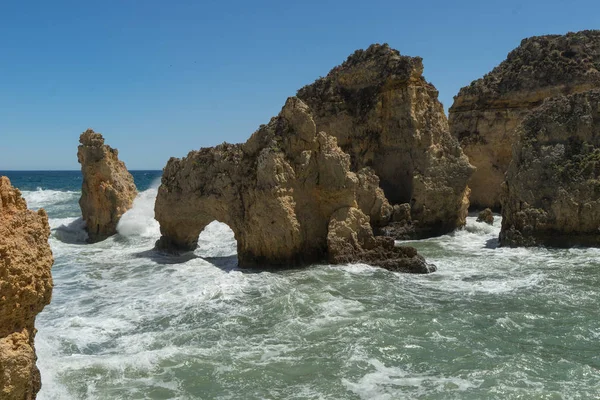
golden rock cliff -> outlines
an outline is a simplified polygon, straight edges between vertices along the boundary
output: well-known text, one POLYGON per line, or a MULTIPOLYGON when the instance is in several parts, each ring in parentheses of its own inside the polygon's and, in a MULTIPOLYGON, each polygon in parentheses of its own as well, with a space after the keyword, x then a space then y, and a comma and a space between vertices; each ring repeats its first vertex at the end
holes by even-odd
POLYGON ((587 92, 550 99, 527 116, 516 131, 516 139, 513 149, 513 158, 509 166, 504 187, 502 211, 503 216, 500 243, 507 246, 525 246, 542 245, 568 247, 576 245, 591 246, 600 246, 600 89, 587 92))
POLYGON ((285 267, 330 259, 331 262, 366 262, 396 271, 423 273, 434 271, 413 248, 395 247, 392 238, 374 236, 370 221, 387 221, 393 210, 378 185, 379 180, 372 170, 367 168, 355 173, 350 170, 350 157, 339 148, 336 138, 323 132, 318 132, 308 106, 296 97, 288 99, 280 114, 258 130, 243 144, 224 144, 191 152, 183 159, 171 158, 164 169, 155 206, 155 217, 159 221, 162 236, 157 243, 157 248, 171 251, 192 250, 197 246, 198 236, 205 226, 215 220, 225 223, 233 230, 237 243, 239 265, 245 267, 285 267))
POLYGON ((451 132, 460 142, 470 161, 477 169, 468 184, 471 189, 470 203, 473 207, 481 209, 488 207, 498 210, 500 206, 501 185, 512 157, 512 145, 517 140, 514 130, 531 110, 537 107, 547 98, 586 91, 600 86, 600 31, 583 31, 564 35, 552 35, 533 37, 523 40, 518 48, 508 54, 507 59, 482 78, 461 89, 450 108, 449 119, 451 132))
POLYGON ((130 209, 137 194, 137 190, 133 178, 126 168, 125 164, 118 159, 118 151, 104 144, 104 139, 101 134, 90 129, 80 135, 80 145, 78 149, 78 160, 81 165, 83 178, 82 189, 82 195, 79 202, 83 217, 86 223, 90 242, 98 242, 116 233, 116 227, 121 216, 130 209))
POLYGON ((0 398, 4 400, 33 400, 41 387, 40 373, 36 366, 36 356, 34 346, 35 329, 34 324, 36 315, 50 302, 53 284, 51 274, 53 259, 48 240, 50 233, 47 215, 43 209, 36 212, 29 210, 18 189, 12 187, 8 178, 0 176, 0 398))
POLYGON ((299 90, 297 96, 311 108, 318 131, 324 131, 337 138, 338 144, 349 155, 353 172, 365 167, 372 168, 379 177, 381 186, 388 201, 401 211, 383 231, 392 236, 406 238, 428 237, 447 233, 464 224, 469 203, 467 182, 474 170, 457 141, 450 133, 447 119, 435 87, 424 79, 422 58, 403 56, 387 45, 372 45, 366 50, 358 50, 339 66, 331 70, 327 76, 299 90))

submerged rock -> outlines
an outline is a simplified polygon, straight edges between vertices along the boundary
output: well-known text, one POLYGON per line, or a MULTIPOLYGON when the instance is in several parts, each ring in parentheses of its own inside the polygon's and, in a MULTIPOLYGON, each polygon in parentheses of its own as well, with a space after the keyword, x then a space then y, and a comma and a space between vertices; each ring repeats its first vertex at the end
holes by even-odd
POLYGON ((104 139, 101 134, 89 129, 80 135, 80 145, 78 149, 78 160, 81 165, 83 177, 82 194, 79 203, 86 226, 90 242, 97 242, 115 234, 117 225, 120 218, 126 211, 130 209, 137 194, 137 190, 132 175, 128 172, 124 163, 118 159, 118 150, 104 144, 104 139))
MULTIPOLYGON (((341 65, 331 70, 327 76, 299 90, 297 96, 311 108, 318 131, 324 131, 336 137, 339 145, 350 157, 352 171, 370 166, 380 178, 380 184, 390 204, 409 204, 411 217, 403 227, 405 236, 416 238, 445 234, 465 224, 468 206, 468 193, 467 182, 474 170, 457 141, 450 133, 447 119, 435 87, 424 79, 422 58, 404 56, 387 45, 375 44, 364 50, 358 50, 341 65)), ((396 237, 397 229, 391 227, 383 231, 396 237)))
POLYGON ((12 187, 7 177, 0 177, 0 398, 4 400, 15 400, 34 399, 41 386, 40 374, 36 364, 37 359, 34 347, 34 339, 36 331, 34 324, 36 315, 50 302, 53 285, 51 271, 53 260, 52 254, 48 241, 50 230, 46 212, 42 209, 36 212, 29 210, 18 189, 12 187))
POLYGON ((155 206, 155 214, 160 226, 162 236, 157 243, 157 248, 172 251, 186 251, 196 249, 199 233, 211 222, 215 220, 225 223, 233 230, 237 241, 239 265, 243 267, 291 266, 330 259, 333 262, 369 262, 389 269, 413 272, 428 272, 423 259, 413 251, 394 247, 393 242, 377 240, 374 236, 369 221, 389 220, 392 208, 380 188, 377 176, 368 168, 355 173, 350 171, 350 157, 339 148, 336 138, 323 132, 318 133, 308 106, 296 97, 288 99, 280 114, 258 130, 243 144, 224 144, 191 152, 183 159, 171 158, 164 169, 155 206), (345 215, 350 215, 360 222, 360 229, 352 221, 348 222, 345 215))
POLYGON ((548 100, 524 119, 516 131, 517 140, 513 148, 513 158, 506 175, 502 213, 503 218, 500 239, 501 245, 518 246, 543 245, 565 247, 577 245, 600 247, 600 89, 568 96, 563 96, 548 100))
POLYGON ((461 89, 449 111, 450 130, 459 140, 470 161, 477 169, 469 183, 471 190, 470 204, 477 208, 489 207, 496 210, 500 208, 502 182, 512 157, 512 145, 516 139, 515 130, 524 117, 547 98, 586 91, 600 86, 600 30, 573 33, 532 37, 522 41, 519 47, 508 54, 507 59, 482 78, 461 89))
POLYGON ((493 225, 494 219, 492 211, 490 208, 487 208, 480 212, 479 213, 477 218, 477 222, 484 222, 490 225, 493 225))

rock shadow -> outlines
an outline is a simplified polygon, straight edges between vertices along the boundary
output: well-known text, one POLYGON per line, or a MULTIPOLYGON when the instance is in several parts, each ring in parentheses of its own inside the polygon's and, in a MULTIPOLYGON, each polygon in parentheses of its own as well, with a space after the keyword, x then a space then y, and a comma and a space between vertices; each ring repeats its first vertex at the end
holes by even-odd
POLYGON ((88 235, 85 229, 86 224, 82 217, 77 218, 77 219, 66 225, 63 224, 58 227, 51 230, 53 236, 58 240, 62 242, 67 244, 86 245, 88 244, 88 235))
POLYGON ((499 247, 499 238, 495 237, 497 238, 488 239, 485 244, 484 248, 491 249, 495 249, 499 247))

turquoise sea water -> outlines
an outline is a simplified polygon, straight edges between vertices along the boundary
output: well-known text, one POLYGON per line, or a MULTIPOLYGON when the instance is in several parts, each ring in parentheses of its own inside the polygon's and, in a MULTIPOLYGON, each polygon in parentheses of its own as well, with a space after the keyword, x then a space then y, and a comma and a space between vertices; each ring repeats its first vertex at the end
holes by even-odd
POLYGON ((365 265, 330 266, 326 264, 279 272, 245 272, 236 267, 235 242, 228 226, 214 222, 201 234, 198 250, 186 256, 166 257, 151 250, 160 233, 153 217, 153 205, 160 172, 143 171, 132 173, 141 192, 133 208, 122 218, 118 235, 98 244, 86 245, 78 204, 81 181, 79 172, 4 172, 23 193, 31 208, 45 207, 51 219, 55 286, 52 302, 37 318, 36 344, 43 384, 40 399, 600 399, 600 249, 498 249, 499 216, 492 227, 469 218, 466 228, 449 235, 412 243, 430 261, 436 264, 439 272, 428 275, 401 275, 365 265))

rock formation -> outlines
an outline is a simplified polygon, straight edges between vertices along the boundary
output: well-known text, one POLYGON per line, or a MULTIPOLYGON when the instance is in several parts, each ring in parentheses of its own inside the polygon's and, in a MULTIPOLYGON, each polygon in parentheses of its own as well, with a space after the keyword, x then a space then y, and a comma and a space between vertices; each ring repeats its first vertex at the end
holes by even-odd
POLYGON ((469 183, 471 190, 470 204, 477 208, 490 207, 497 210, 500 206, 501 186, 511 158, 511 149, 515 139, 515 129, 528 113, 543 102, 546 98, 585 91, 600 86, 600 31, 582 31, 582 32, 534 37, 523 40, 518 48, 509 53, 507 59, 482 78, 461 89, 454 100, 449 117, 451 131, 459 140, 470 161, 477 169, 469 183))
POLYGON ((526 117, 516 131, 517 139, 513 149, 513 158, 506 175, 502 213, 503 217, 500 238, 501 245, 516 246, 545 245, 562 247, 575 245, 600 246, 600 89, 568 96, 562 96, 548 100, 526 117))
POLYGON ((12 187, 8 178, 0 176, 0 398, 4 400, 23 400, 34 399, 41 386, 40 373, 36 366, 37 359, 34 348, 34 338, 36 331, 34 325, 36 315, 50 302, 53 284, 51 274, 53 259, 48 240, 50 233, 47 215, 43 209, 36 212, 28 210, 25 201, 18 190, 12 187))
POLYGON ((490 208, 487 208, 480 212, 479 213, 477 218, 477 222, 484 222, 490 225, 493 225, 494 219, 492 211, 490 208))
POLYGON ((397 237, 427 237, 447 233, 464 224, 469 204, 467 182, 473 170, 457 141, 451 134, 442 104, 438 101, 438 91, 422 77, 423 67, 422 58, 403 56, 385 44, 371 46, 366 50, 358 50, 341 65, 331 70, 327 76, 299 90, 297 96, 309 106, 312 111, 318 132, 323 131, 337 138, 338 144, 350 157, 352 171, 370 166, 380 178, 381 187, 390 203, 394 205, 406 204, 400 210, 409 209, 409 218, 398 216, 396 223, 383 231, 397 237))
POLYGON ((226 144, 191 152, 183 159, 171 158, 164 169, 155 206, 155 215, 160 224, 162 237, 157 243, 157 248, 171 251, 192 250, 197 246, 198 236, 205 226, 215 220, 225 223, 233 230, 237 241, 239 265, 245 267, 291 266, 329 259, 333 262, 366 262, 393 270, 424 273, 434 270, 412 249, 395 247, 392 238, 374 238, 369 221, 388 221, 394 211, 378 186, 378 178, 368 167, 356 173, 350 171, 350 157, 339 148, 335 138, 323 132, 318 133, 308 106, 297 98, 289 98, 279 115, 261 127, 243 144, 226 144))
POLYGON ((79 202, 83 217, 86 223, 90 242, 95 242, 103 240, 116 233, 116 227, 120 218, 132 205, 137 193, 133 178, 126 168, 125 164, 118 159, 118 150, 104 144, 104 139, 101 134, 89 129, 80 135, 80 144, 78 148, 78 160, 81 165, 83 174, 82 193, 79 202))

